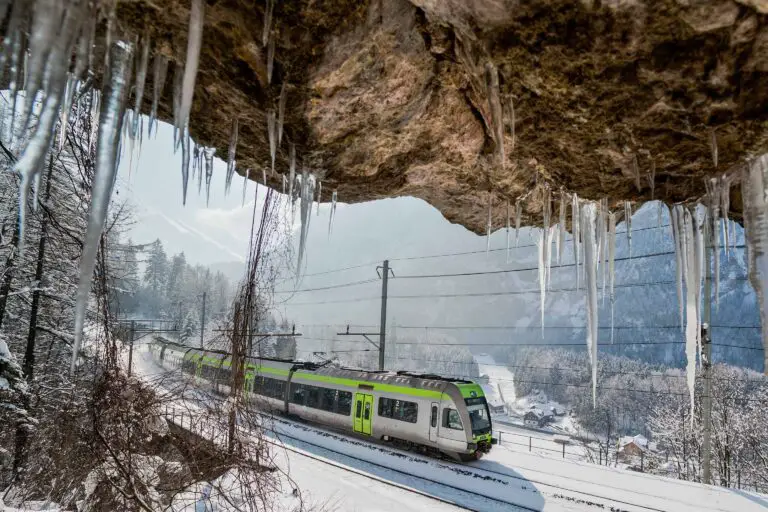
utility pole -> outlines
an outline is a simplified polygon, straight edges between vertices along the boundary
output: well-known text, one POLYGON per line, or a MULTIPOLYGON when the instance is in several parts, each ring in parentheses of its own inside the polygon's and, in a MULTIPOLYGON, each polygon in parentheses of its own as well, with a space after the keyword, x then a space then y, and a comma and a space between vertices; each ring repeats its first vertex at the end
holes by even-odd
POLYGON ((381 318, 380 323, 379 350, 379 371, 383 371, 385 366, 386 326, 387 297, 388 281, 390 270, 388 259, 383 261, 383 267, 377 267, 377 273, 380 268, 383 270, 380 276, 382 280, 381 318))
POLYGON ((130 341, 129 350, 128 373, 129 378, 132 373, 132 366, 133 352, 135 333, 135 321, 131 319, 130 324, 129 339, 130 341))
POLYGON ((706 484, 711 484, 711 445, 712 385, 712 368, 711 359, 712 355, 711 334, 711 259, 711 252, 714 246, 712 238, 719 235, 716 225, 712 222, 704 224, 708 230, 705 246, 705 272, 704 295, 704 311, 701 329, 702 356, 703 390, 703 442, 702 481, 706 484))
POLYGON ((202 304, 201 319, 200 342, 200 349, 204 349, 203 341, 205 326, 205 319, 206 297, 206 292, 203 292, 202 297, 202 304))

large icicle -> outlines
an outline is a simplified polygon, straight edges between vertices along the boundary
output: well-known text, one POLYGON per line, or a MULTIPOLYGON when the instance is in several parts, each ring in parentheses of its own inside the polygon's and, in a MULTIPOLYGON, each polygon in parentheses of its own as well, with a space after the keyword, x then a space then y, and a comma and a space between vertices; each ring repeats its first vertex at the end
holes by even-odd
POLYGON ((596 406, 597 372, 598 318, 597 293, 597 262, 598 258, 596 228, 596 204, 591 202, 583 205, 581 215, 581 226, 583 230, 584 249, 585 253, 584 264, 586 268, 586 280, 585 284, 586 290, 587 332, 586 340, 592 373, 592 387, 593 407, 596 406))
POLYGON ((723 219, 723 243, 725 254, 728 259, 730 258, 729 231, 730 190, 731 181, 725 174, 720 177, 720 199, 721 203, 720 207, 721 215, 723 219))
MULTIPOLYGON (((706 220, 706 209, 703 207, 704 213, 699 215, 700 205, 697 205, 691 209, 692 224, 694 236, 694 250, 695 262, 693 273, 693 283, 695 294, 696 326, 696 339, 699 358, 700 362, 702 359, 701 331, 702 315, 701 309, 702 299, 702 281, 704 274, 704 223, 706 220)), ((691 286, 687 282, 685 286, 691 286)))
POLYGON ((184 75, 180 72, 180 68, 177 64, 174 69, 173 92, 173 105, 174 127, 174 154, 180 145, 180 136, 181 132, 178 126, 181 113, 181 103, 184 75))
POLYGON ((136 73, 135 84, 135 103, 132 127, 131 131, 133 138, 137 137, 141 115, 145 85, 149 59, 150 42, 148 37, 144 37, 143 43, 136 73))
POLYGON ((207 147, 203 149, 203 154, 205 162, 205 172, 206 194, 206 206, 210 205, 209 204, 210 194, 210 187, 212 178, 213 170, 213 158, 215 154, 215 148, 211 147, 207 147))
POLYGON ((572 214, 572 229, 574 261, 576 277, 576 289, 578 290, 580 286, 580 273, 579 275, 580 251, 579 245, 580 233, 579 225, 580 223, 579 202, 577 194, 572 194, 572 202, 571 206, 572 214))
POLYGON ((691 424, 693 424, 694 414, 695 371, 698 348, 697 340, 699 335, 699 330, 697 318, 695 274, 696 258, 694 244, 694 223, 690 211, 686 208, 682 207, 683 224, 682 229, 682 239, 684 247, 684 257, 687 261, 685 277, 686 283, 686 306, 685 351, 687 360, 686 369, 686 374, 691 406, 691 424))
POLYGON ((625 222, 626 232, 628 247, 628 256, 631 260, 632 256, 632 227, 631 223, 632 217, 632 207, 630 201, 625 201, 624 204, 625 222))
POLYGON ((183 206, 185 206, 186 202, 189 178, 190 162, 190 147, 191 143, 188 128, 185 127, 182 134, 182 182, 183 202, 183 206))
POLYGON ((31 188, 37 174, 41 171, 45 157, 51 147, 56 122, 58 118, 67 83, 67 72, 72 45, 83 10, 81 4, 75 4, 67 10, 57 38, 54 41, 52 50, 49 56, 49 65, 46 73, 47 81, 47 93, 43 101, 37 124, 21 156, 16 163, 15 167, 16 171, 22 178, 19 194, 19 248, 22 253, 24 241, 27 199, 31 188))
POLYGON ((496 67, 493 63, 489 62, 486 65, 486 83, 489 106, 489 111, 491 115, 491 125, 496 146, 496 153, 499 166, 503 169, 505 166, 504 135, 504 126, 502 114, 502 107, 500 97, 500 92, 498 71, 496 67))
POLYGON ((768 290, 768 154, 764 154, 745 167, 742 176, 742 196, 744 200, 744 219, 746 244, 748 248, 749 266, 749 279, 758 297, 762 330, 762 336, 764 351, 765 372, 768 372, 768 298, 766 294, 768 290))
POLYGON ((565 247, 566 223, 566 219, 567 201, 565 191, 561 189, 560 195, 559 216, 558 250, 557 258, 558 266, 562 264, 565 247))
POLYGON ((718 164, 718 147, 716 133, 713 128, 710 132, 710 145, 711 155, 714 167, 717 168, 718 164))
POLYGON ((598 227, 599 231, 599 236, 598 265, 601 273, 602 285, 602 303, 604 306, 606 294, 607 254, 608 256, 608 221, 607 219, 609 214, 608 207, 608 201, 606 197, 600 201, 600 208, 599 223, 598 227))
POLYGON ((98 145, 87 228, 80 263, 75 316, 75 332, 70 373, 74 374, 81 346, 86 309, 101 235, 108 209, 116 172, 116 159, 121 127, 130 86, 130 78, 133 48, 130 44, 118 41, 110 47, 110 57, 109 80, 105 82, 102 94, 103 101, 100 115, 98 145))
POLYGON ((545 277, 548 283, 549 279, 549 266, 551 259, 545 255, 551 254, 551 247, 550 249, 551 241, 550 233, 551 215, 551 190, 549 186, 545 186, 543 196, 543 210, 542 208, 543 222, 544 247, 546 264, 545 269, 545 277))
POLYGON ((707 207, 708 213, 707 220, 708 234, 709 238, 708 242, 712 250, 713 260, 714 286, 713 294, 716 308, 719 308, 719 289, 720 251, 720 206, 721 202, 720 195, 720 182, 718 178, 710 178, 707 183, 708 202, 707 207))
MULTIPOLYGON (((29 37, 29 57, 26 76, 23 117, 21 118, 22 134, 27 131, 38 93, 43 89, 48 67, 51 63, 54 47, 62 18, 65 3, 59 0, 35 0, 32 25, 29 37)), ((69 61, 69 54, 66 55, 69 61)))
POLYGON ((322 191, 322 181, 318 181, 317 203, 316 216, 319 216, 320 211, 320 207, 322 191))
POLYGON ((537 241, 538 255, 538 273, 540 293, 541 327, 541 333, 542 339, 544 339, 545 319, 546 284, 546 276, 545 247, 546 239, 545 231, 548 231, 545 226, 541 231, 539 238, 537 241))
POLYGON ((163 55, 159 54, 154 57, 153 72, 153 98, 148 129, 148 134, 151 136, 153 129, 157 131, 157 113, 160 99, 161 99, 167 76, 168 66, 168 59, 163 55))
POLYGON ((335 215, 337 200, 337 192, 335 189, 332 193, 331 205, 329 217, 329 224, 328 233, 329 239, 332 232, 333 222, 335 215))
POLYGON ((616 237, 616 214, 611 212, 608 219, 608 263, 607 263, 609 270, 609 287, 611 314, 611 343, 614 344, 614 317, 615 295, 615 259, 616 237))
POLYGON ((674 205, 671 210, 670 215, 673 240, 675 250, 676 272, 676 286, 678 301, 678 306, 681 332, 684 332, 684 307, 683 284, 683 275, 684 241, 683 222, 682 218, 683 214, 683 207, 679 205, 674 205))
POLYGON ((284 80, 283 82, 280 93, 278 105, 277 132, 278 131, 277 137, 278 141, 277 145, 280 146, 282 141, 283 136, 285 115, 287 100, 287 94, 286 83, 284 80))
POLYGON ((194 92, 199 61, 204 21, 204 0, 191 0, 190 18, 188 35, 187 48, 181 99, 178 118, 176 128, 180 130, 188 123, 194 92))
POLYGON ((277 144, 276 131, 276 122, 275 113, 274 109, 268 109, 266 114, 267 120, 268 137, 270 150, 271 162, 271 166, 272 174, 275 175, 275 164, 277 144))
POLYGON ((289 175, 288 182, 289 180, 288 191, 289 199, 292 205, 294 202, 294 183, 296 179, 296 149, 294 143, 290 143, 289 150, 289 175))
POLYGON ((491 192, 489 190, 488 197, 488 206, 487 225, 486 248, 486 256, 489 252, 490 248, 490 243, 492 228, 492 205, 493 197, 491 192))
POLYGON ((522 210, 522 205, 519 199, 515 202, 515 247, 519 247, 519 233, 521 224, 522 210))
POLYGON ((264 23, 262 36, 262 40, 263 46, 266 46, 270 37, 272 18, 275 4, 275 0, 266 0, 265 12, 264 17, 264 23))
POLYGON ((509 262, 510 247, 511 237, 511 233, 510 226, 511 228, 510 208, 509 199, 506 202, 506 262, 509 262))
POLYGON ((237 117, 234 117, 232 124, 230 138, 230 142, 228 150, 228 159, 225 183, 225 193, 228 193, 231 187, 232 180, 235 172, 236 162, 236 152, 238 141, 238 130, 239 130, 237 117))
POLYGON ((271 84, 274 64, 275 46, 275 40, 273 35, 269 39, 267 46, 267 76, 268 84, 271 84))
POLYGON ((314 177, 310 176, 308 171, 305 166, 302 171, 301 179, 300 198, 300 219, 301 223, 297 267, 297 275, 300 274, 305 251, 311 213, 311 208, 314 195, 314 177))
POLYGON ((244 177, 242 195, 242 199, 241 206, 244 206, 245 196, 246 198, 247 187, 250 175, 250 168, 247 168, 244 177))
POLYGON ((197 171, 197 178, 198 182, 197 184, 198 192, 198 196, 201 192, 202 188, 203 173, 202 166, 202 153, 201 146, 195 144, 193 152, 193 166, 197 171))

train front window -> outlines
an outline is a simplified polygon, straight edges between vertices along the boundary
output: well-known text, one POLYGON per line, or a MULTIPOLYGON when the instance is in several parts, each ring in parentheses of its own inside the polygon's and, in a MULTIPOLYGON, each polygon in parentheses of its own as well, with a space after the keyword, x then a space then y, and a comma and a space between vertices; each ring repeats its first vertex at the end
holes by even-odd
POLYGON ((484 434, 490 432, 491 428, 491 422, 486 401, 484 397, 467 399, 466 398, 467 410, 469 414, 473 433, 476 434, 484 434))

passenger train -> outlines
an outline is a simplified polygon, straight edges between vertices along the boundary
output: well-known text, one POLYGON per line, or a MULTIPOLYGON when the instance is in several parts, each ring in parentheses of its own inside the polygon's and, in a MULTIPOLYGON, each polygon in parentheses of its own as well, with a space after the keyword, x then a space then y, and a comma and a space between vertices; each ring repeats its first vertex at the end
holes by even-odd
MULTIPOLYGON (((492 426, 488 406, 481 386, 470 381, 446 378, 435 375, 385 371, 371 371, 323 366, 315 363, 265 358, 247 358, 245 388, 247 398, 270 410, 357 435, 392 443, 405 449, 415 449, 433 455, 444 455, 460 461, 475 460, 490 450, 495 441, 492 437, 492 426)), ((149 345, 155 359, 166 369, 178 369, 217 391, 227 393, 231 379, 231 356, 225 352, 196 349, 157 339, 149 345)))

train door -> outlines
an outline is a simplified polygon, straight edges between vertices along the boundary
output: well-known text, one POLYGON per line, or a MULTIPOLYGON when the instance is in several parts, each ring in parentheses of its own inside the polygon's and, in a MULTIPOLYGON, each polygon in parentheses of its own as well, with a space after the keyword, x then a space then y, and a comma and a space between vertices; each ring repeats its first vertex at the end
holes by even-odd
POLYGON ((438 410, 439 412, 439 404, 435 402, 431 403, 430 414, 429 440, 433 442, 437 442, 437 438, 439 425, 438 410))
POLYGON ((354 425, 354 431, 371 436, 372 430, 373 400, 373 396, 360 393, 355 393, 354 425))

